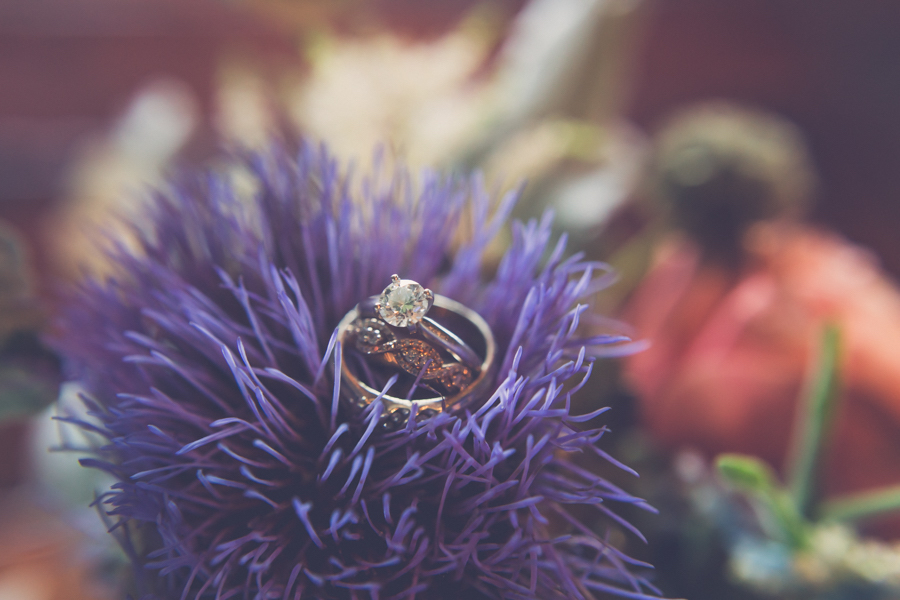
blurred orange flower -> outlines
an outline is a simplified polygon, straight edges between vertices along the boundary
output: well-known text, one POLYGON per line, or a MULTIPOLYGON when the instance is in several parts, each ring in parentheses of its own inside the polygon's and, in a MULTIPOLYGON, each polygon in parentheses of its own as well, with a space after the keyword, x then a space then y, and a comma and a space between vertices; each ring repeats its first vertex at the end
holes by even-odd
MULTIPOLYGON (((653 268, 637 290, 626 317, 652 347, 626 360, 626 375, 639 400, 643 422, 658 441, 669 447, 691 446, 711 456, 721 452, 741 452, 759 456, 778 468, 783 467, 798 398, 815 361, 820 332, 827 321, 839 325, 843 338, 841 373, 843 388, 834 431, 825 454, 822 490, 825 496, 900 483, 900 290, 884 275, 871 255, 836 236, 817 229, 769 222, 758 225, 746 236, 746 264, 738 273, 703 261, 694 242, 672 237, 659 247, 653 268)), ((900 536, 899 521, 878 526, 874 533, 900 536)))

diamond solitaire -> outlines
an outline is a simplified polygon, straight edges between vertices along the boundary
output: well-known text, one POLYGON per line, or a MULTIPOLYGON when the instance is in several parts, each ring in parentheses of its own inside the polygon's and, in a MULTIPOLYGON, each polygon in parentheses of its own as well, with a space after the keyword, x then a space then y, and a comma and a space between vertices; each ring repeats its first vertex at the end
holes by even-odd
POLYGON ((392 282, 382 293, 375 306, 376 310, 381 318, 390 325, 397 327, 413 327, 423 319, 433 303, 434 298, 431 290, 423 288, 419 283, 411 280, 402 280, 396 274, 392 276, 392 282))

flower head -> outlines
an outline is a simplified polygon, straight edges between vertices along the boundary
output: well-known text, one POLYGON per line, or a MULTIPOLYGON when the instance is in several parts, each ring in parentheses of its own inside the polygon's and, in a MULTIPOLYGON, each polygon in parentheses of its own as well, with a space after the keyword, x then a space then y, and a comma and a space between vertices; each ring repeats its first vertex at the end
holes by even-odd
POLYGON ((589 598, 598 589, 637 598, 655 590, 631 570, 635 563, 578 520, 568 507, 583 505, 628 528, 610 508, 617 503, 645 504, 565 459, 569 452, 596 452, 603 429, 581 429, 593 415, 572 416, 568 399, 590 375, 592 361, 616 337, 579 337, 580 299, 608 283, 608 276, 578 257, 564 258, 564 240, 551 247, 549 220, 514 225, 512 242, 490 282, 481 280, 483 254, 511 211, 515 192, 493 203, 478 179, 455 179, 424 173, 417 186, 402 170, 382 181, 377 174, 355 186, 324 149, 305 145, 293 154, 280 147, 239 160, 256 185, 250 201, 239 199, 227 176, 210 173, 159 193, 148 215, 148 228, 136 228, 138 251, 116 250, 117 277, 86 283, 72 301, 62 341, 99 425, 93 425, 109 442, 83 463, 110 472, 118 481, 101 500, 143 576, 144 591, 161 598, 589 598), (426 419, 413 417, 397 432, 379 429, 379 401, 361 414, 345 411, 340 401, 340 378, 335 378, 335 325, 357 302, 382 290, 392 273, 401 273, 480 312, 496 336, 500 364, 490 391, 467 410, 426 419))

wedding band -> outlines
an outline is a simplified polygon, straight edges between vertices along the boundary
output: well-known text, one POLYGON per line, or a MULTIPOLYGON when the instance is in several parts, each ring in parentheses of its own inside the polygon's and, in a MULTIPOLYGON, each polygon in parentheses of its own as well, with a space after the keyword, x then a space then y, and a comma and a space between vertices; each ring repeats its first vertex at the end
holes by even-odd
POLYGON ((381 295, 371 297, 361 302, 342 319, 338 326, 337 338, 341 343, 341 373, 343 396, 353 406, 363 410, 379 397, 384 405, 384 428, 394 429, 405 425, 415 405, 417 421, 449 409, 464 405, 490 382, 496 352, 495 341, 488 325, 476 312, 453 300, 433 293, 414 281, 401 279, 395 274, 391 283, 381 295), (393 381, 392 387, 385 389, 393 381))

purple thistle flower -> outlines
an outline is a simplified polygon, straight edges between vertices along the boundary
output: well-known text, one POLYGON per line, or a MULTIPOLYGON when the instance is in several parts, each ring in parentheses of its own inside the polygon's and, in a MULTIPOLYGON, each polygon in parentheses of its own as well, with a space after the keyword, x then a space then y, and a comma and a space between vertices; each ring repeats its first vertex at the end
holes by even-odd
POLYGON ((641 536, 611 509, 617 503, 650 506, 566 459, 566 453, 591 452, 612 460, 595 445, 605 430, 580 425, 603 411, 580 416, 570 414, 569 398, 589 377, 594 356, 617 353, 622 337, 579 337, 580 300, 608 284, 610 276, 603 266, 564 256, 564 239, 550 248, 550 219, 514 225, 513 240, 492 281, 481 283, 482 257, 489 242, 505 224, 517 194, 509 193, 494 206, 481 181, 423 174, 417 186, 402 169, 382 182, 377 174, 355 186, 323 148, 304 145, 293 155, 281 146, 238 160, 256 183, 252 203, 238 198, 227 175, 211 173, 158 192, 144 228, 135 227, 140 250, 114 250, 117 278, 85 283, 70 302, 61 340, 96 423, 78 421, 108 440, 85 464, 111 473, 118 482, 100 499, 118 537, 138 567, 140 592, 167 599, 425 599, 430 598, 589 599, 606 592, 639 599, 658 592, 634 571, 648 567, 621 553, 575 517, 567 507, 583 505, 641 536), (409 421, 399 432, 379 430, 380 400, 361 415, 344 413, 334 372, 336 323, 359 301, 381 290, 394 272, 415 280, 478 311, 493 329, 501 361, 491 393, 465 411, 409 421))

